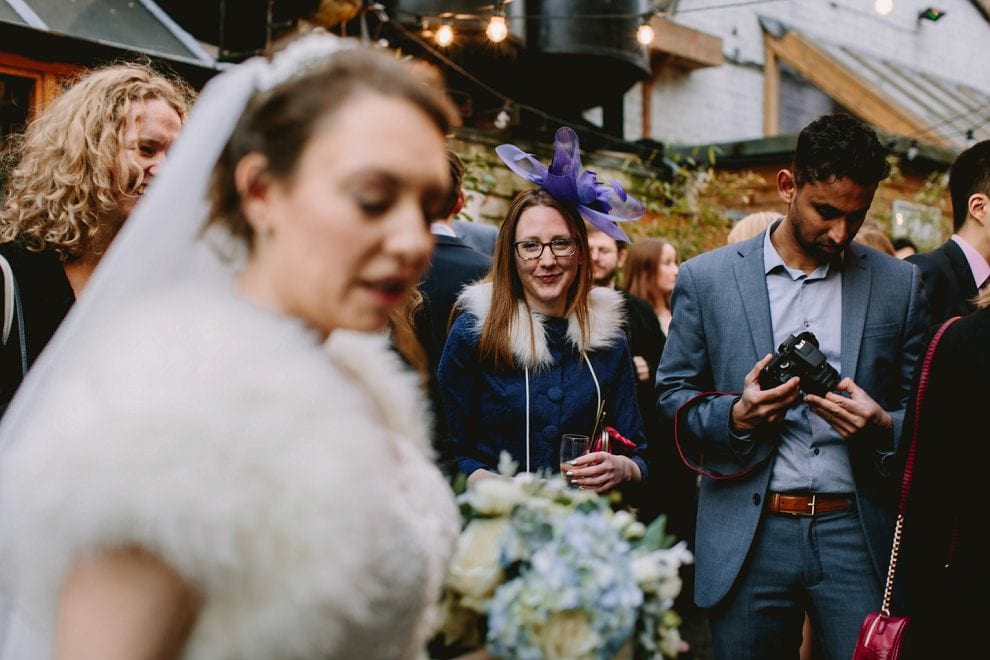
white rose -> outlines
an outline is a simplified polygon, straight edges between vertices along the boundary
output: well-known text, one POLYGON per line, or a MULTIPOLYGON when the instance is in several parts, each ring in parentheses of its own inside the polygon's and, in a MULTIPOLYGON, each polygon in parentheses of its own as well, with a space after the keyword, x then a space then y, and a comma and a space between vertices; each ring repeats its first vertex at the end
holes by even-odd
POLYGON ((446 585, 465 596, 463 604, 478 609, 482 601, 490 596, 503 578, 503 572, 499 562, 500 540, 509 522, 505 519, 476 519, 470 522, 457 541, 454 554, 449 566, 446 585))
POLYGON ((632 557, 631 566, 634 578, 641 589, 646 593, 653 593, 659 588, 663 573, 661 566, 655 553, 649 553, 632 557))
POLYGON ((580 660, 594 658, 600 642, 598 635, 591 628, 588 614, 582 611, 570 611, 553 613, 546 624, 534 629, 533 636, 541 648, 545 660, 580 660))
POLYGON ((525 494, 513 479, 503 478, 490 478, 477 481, 471 485, 465 496, 468 503, 482 515, 508 515, 514 507, 525 499, 525 494))
POLYGON ((618 510, 612 515, 611 522, 612 527, 621 533, 629 526, 636 522, 636 517, 626 510, 618 510))
POLYGON ((672 577, 667 577, 661 580, 658 590, 658 597, 663 600, 676 598, 681 592, 683 585, 682 579, 678 576, 674 576, 672 577))

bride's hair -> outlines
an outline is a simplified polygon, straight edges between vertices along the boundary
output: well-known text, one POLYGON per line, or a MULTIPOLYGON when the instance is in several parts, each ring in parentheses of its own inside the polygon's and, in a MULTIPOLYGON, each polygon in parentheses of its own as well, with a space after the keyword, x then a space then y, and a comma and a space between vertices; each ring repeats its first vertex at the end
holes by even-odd
POLYGON ((344 48, 321 58, 292 57, 289 61, 293 69, 288 71, 277 55, 270 67, 277 80, 266 79, 273 85, 259 90, 246 108, 214 169, 209 198, 211 208, 207 225, 220 224, 235 236, 253 246, 254 231, 242 212, 241 200, 235 185, 234 174, 238 162, 248 153, 259 153, 267 159, 267 172, 277 180, 288 181, 292 176, 307 143, 328 118, 358 94, 370 93, 407 100, 428 115, 443 134, 448 135, 459 123, 458 111, 446 95, 440 71, 425 62, 400 59, 390 52, 363 45, 344 48))

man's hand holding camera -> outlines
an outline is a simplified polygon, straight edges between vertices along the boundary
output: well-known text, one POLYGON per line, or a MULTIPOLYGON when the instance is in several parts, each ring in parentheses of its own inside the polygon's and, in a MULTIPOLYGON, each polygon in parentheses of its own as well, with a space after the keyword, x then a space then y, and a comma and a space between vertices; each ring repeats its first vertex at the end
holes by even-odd
POLYGON ((742 395, 733 405, 730 415, 733 428, 741 433, 748 433, 764 422, 772 423, 781 420, 791 406, 797 401, 800 394, 800 377, 793 376, 781 385, 764 390, 760 384, 760 374, 775 356, 768 354, 754 366, 745 378, 742 395))
POLYGON ((743 392, 731 409, 731 421, 734 429, 744 433, 751 431, 763 422, 773 423, 780 420, 797 400, 803 390, 805 403, 836 430, 845 440, 869 425, 890 429, 893 425, 890 415, 848 376, 840 381, 838 372, 829 365, 824 355, 820 352, 817 338, 810 331, 796 335, 792 335, 781 344, 776 355, 768 355, 758 362, 745 378, 743 392))
POLYGON ((849 377, 845 377, 837 384, 836 391, 845 393, 845 395, 830 391, 823 397, 808 393, 804 398, 810 409, 821 417, 835 429, 845 440, 870 425, 891 430, 893 423, 891 417, 878 403, 849 377))

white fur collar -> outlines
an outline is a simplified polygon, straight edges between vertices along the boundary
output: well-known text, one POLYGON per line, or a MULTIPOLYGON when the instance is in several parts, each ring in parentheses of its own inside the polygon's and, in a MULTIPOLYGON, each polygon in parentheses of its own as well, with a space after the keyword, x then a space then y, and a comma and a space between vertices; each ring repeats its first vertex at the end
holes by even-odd
MULTIPOLYGON (((590 291, 589 308, 589 336, 587 344, 583 343, 577 319, 573 314, 568 317, 567 339, 580 353, 611 347, 623 333, 624 313, 623 300, 620 293, 610 288, 595 287, 590 291)), ((547 342, 546 330, 543 324, 545 316, 531 312, 524 300, 518 302, 518 312, 509 333, 512 352, 517 364, 523 367, 536 368, 546 366, 553 362, 547 342)), ((459 300, 464 309, 476 319, 474 329, 479 335, 489 312, 492 295, 492 283, 480 282, 464 288, 459 300)))
POLYGON ((423 399, 420 395, 419 376, 402 362, 398 355, 388 347, 388 339, 386 333, 365 333, 343 330, 337 330, 332 333, 324 344, 325 349, 337 366, 343 369, 366 390, 375 404, 385 424, 393 433, 405 437, 428 456, 434 456, 430 440, 426 432, 430 425, 423 399))

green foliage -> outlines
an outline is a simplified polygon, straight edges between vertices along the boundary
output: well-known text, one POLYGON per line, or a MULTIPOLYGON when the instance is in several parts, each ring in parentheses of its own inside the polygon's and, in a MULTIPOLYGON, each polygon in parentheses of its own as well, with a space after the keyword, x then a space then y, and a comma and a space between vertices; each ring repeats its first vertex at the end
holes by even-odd
POLYGON ((675 536, 666 532, 666 514, 662 514, 653 519, 646 528, 643 536, 632 544, 635 548, 647 551, 651 551, 669 548, 674 545, 677 541, 675 536))
MULTIPOLYGON (((892 201, 899 198, 903 200, 906 179, 901 168, 900 156, 892 155, 887 159, 891 166, 891 176, 880 184, 869 218, 890 234, 893 234, 894 220, 892 216, 892 201)), ((941 216, 941 234, 946 237, 952 233, 951 211, 947 187, 947 173, 941 170, 934 170, 928 175, 920 186, 907 201, 940 210, 941 216)))
POLYGON ((683 260, 723 245, 731 225, 728 209, 747 206, 747 197, 752 191, 765 185, 764 178, 750 171, 736 172, 716 171, 713 165, 716 153, 712 147, 707 152, 708 163, 701 165, 693 157, 675 165, 673 177, 669 181, 661 179, 655 171, 635 178, 629 192, 645 202, 648 212, 640 222, 623 225, 632 238, 662 237, 672 242, 678 249, 679 257, 683 260))

